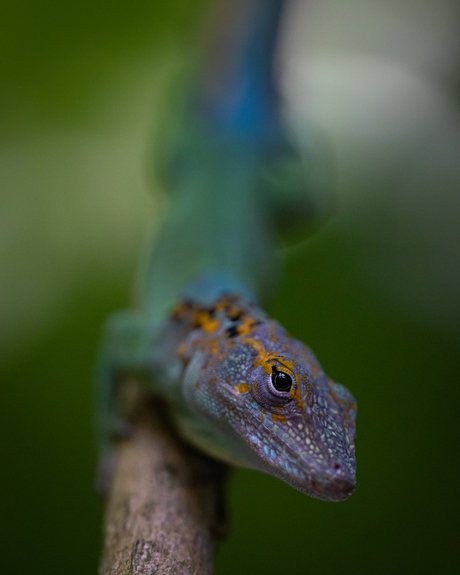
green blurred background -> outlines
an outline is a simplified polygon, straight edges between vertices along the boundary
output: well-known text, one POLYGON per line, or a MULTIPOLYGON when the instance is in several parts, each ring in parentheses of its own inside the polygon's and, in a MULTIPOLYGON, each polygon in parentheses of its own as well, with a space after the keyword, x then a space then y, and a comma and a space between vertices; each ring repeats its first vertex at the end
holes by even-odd
MULTIPOLYGON (((286 272, 269 311, 295 335, 312 346, 329 375, 350 387, 358 401, 358 489, 346 503, 329 504, 305 497, 275 479, 245 470, 234 471, 230 485, 231 533, 217 550, 216 574, 457 573, 460 546, 458 474, 460 291, 460 130, 459 102, 460 4, 457 0, 307 0, 292 4, 284 32, 282 83, 290 118, 300 140, 309 146, 309 126, 324 137, 335 171, 337 211, 307 243, 285 251, 286 272)), ((0 194, 1 489, 0 572, 7 574, 96 574, 100 544, 102 504, 92 488, 96 461, 92 426, 93 364, 101 323, 110 311, 127 305, 131 281, 146 234, 156 225, 160 201, 147 150, 162 119, 168 116, 168 90, 197 50, 209 1, 174 0, 90 1, 23 0, 0 4, 0 194)))

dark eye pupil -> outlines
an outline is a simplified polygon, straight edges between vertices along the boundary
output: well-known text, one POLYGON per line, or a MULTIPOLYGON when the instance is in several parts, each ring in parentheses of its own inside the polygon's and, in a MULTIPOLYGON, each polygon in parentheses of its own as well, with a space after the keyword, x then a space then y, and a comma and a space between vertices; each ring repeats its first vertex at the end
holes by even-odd
POLYGON ((279 371, 274 371, 271 377, 273 386, 277 391, 284 392, 289 391, 292 385, 292 378, 287 374, 283 372, 279 371))

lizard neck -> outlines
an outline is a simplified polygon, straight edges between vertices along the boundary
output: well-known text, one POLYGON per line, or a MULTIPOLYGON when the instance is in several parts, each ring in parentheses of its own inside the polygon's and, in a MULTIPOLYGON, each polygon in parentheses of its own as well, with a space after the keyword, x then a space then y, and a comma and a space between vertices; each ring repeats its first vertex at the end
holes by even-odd
POLYGON ((243 294, 250 293, 255 297, 264 299, 273 277, 275 238, 271 232, 264 202, 259 190, 259 151, 241 141, 222 142, 195 132, 195 136, 178 160, 168 213, 148 259, 141 291, 142 297, 141 305, 151 316, 162 317, 177 300, 187 294, 188 286, 197 293, 197 286, 214 285, 211 296, 230 291, 243 294))

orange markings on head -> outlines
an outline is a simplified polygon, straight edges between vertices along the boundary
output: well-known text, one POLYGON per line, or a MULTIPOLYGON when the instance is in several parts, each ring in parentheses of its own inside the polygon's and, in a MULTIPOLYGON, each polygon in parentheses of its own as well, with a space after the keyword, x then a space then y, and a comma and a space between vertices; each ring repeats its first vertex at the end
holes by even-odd
POLYGON ((213 317, 205 311, 196 311, 193 316, 193 321, 200 326, 207 332, 213 332, 218 328, 219 324, 219 320, 213 317))
POLYGON ((300 399, 300 391, 299 387, 296 387, 293 394, 292 393, 292 388, 291 391, 291 397, 295 399, 297 404, 297 406, 300 410, 301 409, 304 407, 305 403, 304 401, 300 399))
POLYGON ((246 337, 250 335, 253 331, 254 329, 254 324, 256 320, 253 317, 249 316, 245 316, 242 321, 238 328, 239 333, 241 337, 246 337))
POLYGON ((228 309, 227 314, 227 317, 232 318, 238 317, 243 315, 244 311, 242 308, 235 305, 233 305, 228 309))
POLYGON ((248 343, 257 352, 257 356, 254 360, 253 365, 255 368, 260 366, 264 367, 264 373, 269 373, 271 370, 271 366, 274 362, 273 360, 278 357, 277 354, 265 349, 261 341, 256 338, 245 338, 244 343, 248 343))
POLYGON ((265 349, 260 341, 255 338, 246 338, 244 343, 248 343, 257 351, 257 355, 253 363, 254 367, 262 366, 265 374, 269 374, 272 370, 273 365, 279 364, 284 367, 287 372, 292 376, 294 367, 293 361, 289 360, 275 352, 265 349))
POLYGON ((202 328, 209 333, 216 331, 220 324, 219 320, 207 309, 201 308, 188 301, 183 301, 173 308, 171 315, 174 318, 180 318, 181 316, 188 315, 188 317, 193 323, 202 328))
POLYGON ((290 372, 290 375, 294 375, 293 373, 294 365, 293 361, 287 359, 283 356, 277 356, 277 362, 285 368, 290 372))
POLYGON ((194 346, 197 346, 203 348, 210 349, 213 354, 217 353, 219 349, 219 339, 216 337, 210 337, 205 334, 200 337, 196 338, 193 342, 194 346))
POLYGON ((244 343, 246 343, 250 345, 258 354, 264 353, 264 352, 268 353, 270 352, 266 352, 260 340, 256 338, 248 338, 248 337, 244 339, 244 343))
POLYGON ((219 340, 218 338, 214 338, 204 339, 203 337, 203 342, 205 347, 206 347, 210 350, 213 355, 217 354, 219 350, 219 340))
POLYGON ((216 303, 216 310, 230 310, 238 298, 234 295, 230 294, 229 295, 225 295, 220 298, 216 303))
POLYGON ((240 383, 236 385, 235 384, 235 389, 240 393, 245 393, 249 391, 249 387, 247 383, 240 383))
POLYGON ((177 352, 180 358, 183 358, 185 354, 186 349, 186 345, 187 344, 183 343, 179 345, 178 350, 177 352))
POLYGON ((286 423, 287 419, 286 420, 286 415, 282 414, 272 413, 272 419, 275 423, 276 422, 286 423))

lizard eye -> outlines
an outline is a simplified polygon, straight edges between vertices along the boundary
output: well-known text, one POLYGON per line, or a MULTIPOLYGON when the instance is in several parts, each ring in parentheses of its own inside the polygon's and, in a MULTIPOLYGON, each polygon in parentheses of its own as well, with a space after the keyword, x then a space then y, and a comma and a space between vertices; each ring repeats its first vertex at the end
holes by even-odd
POLYGON ((273 367, 273 372, 271 376, 271 379, 274 389, 280 392, 287 392, 291 389, 292 385, 292 379, 290 375, 286 373, 281 371, 277 371, 275 367, 273 367))

